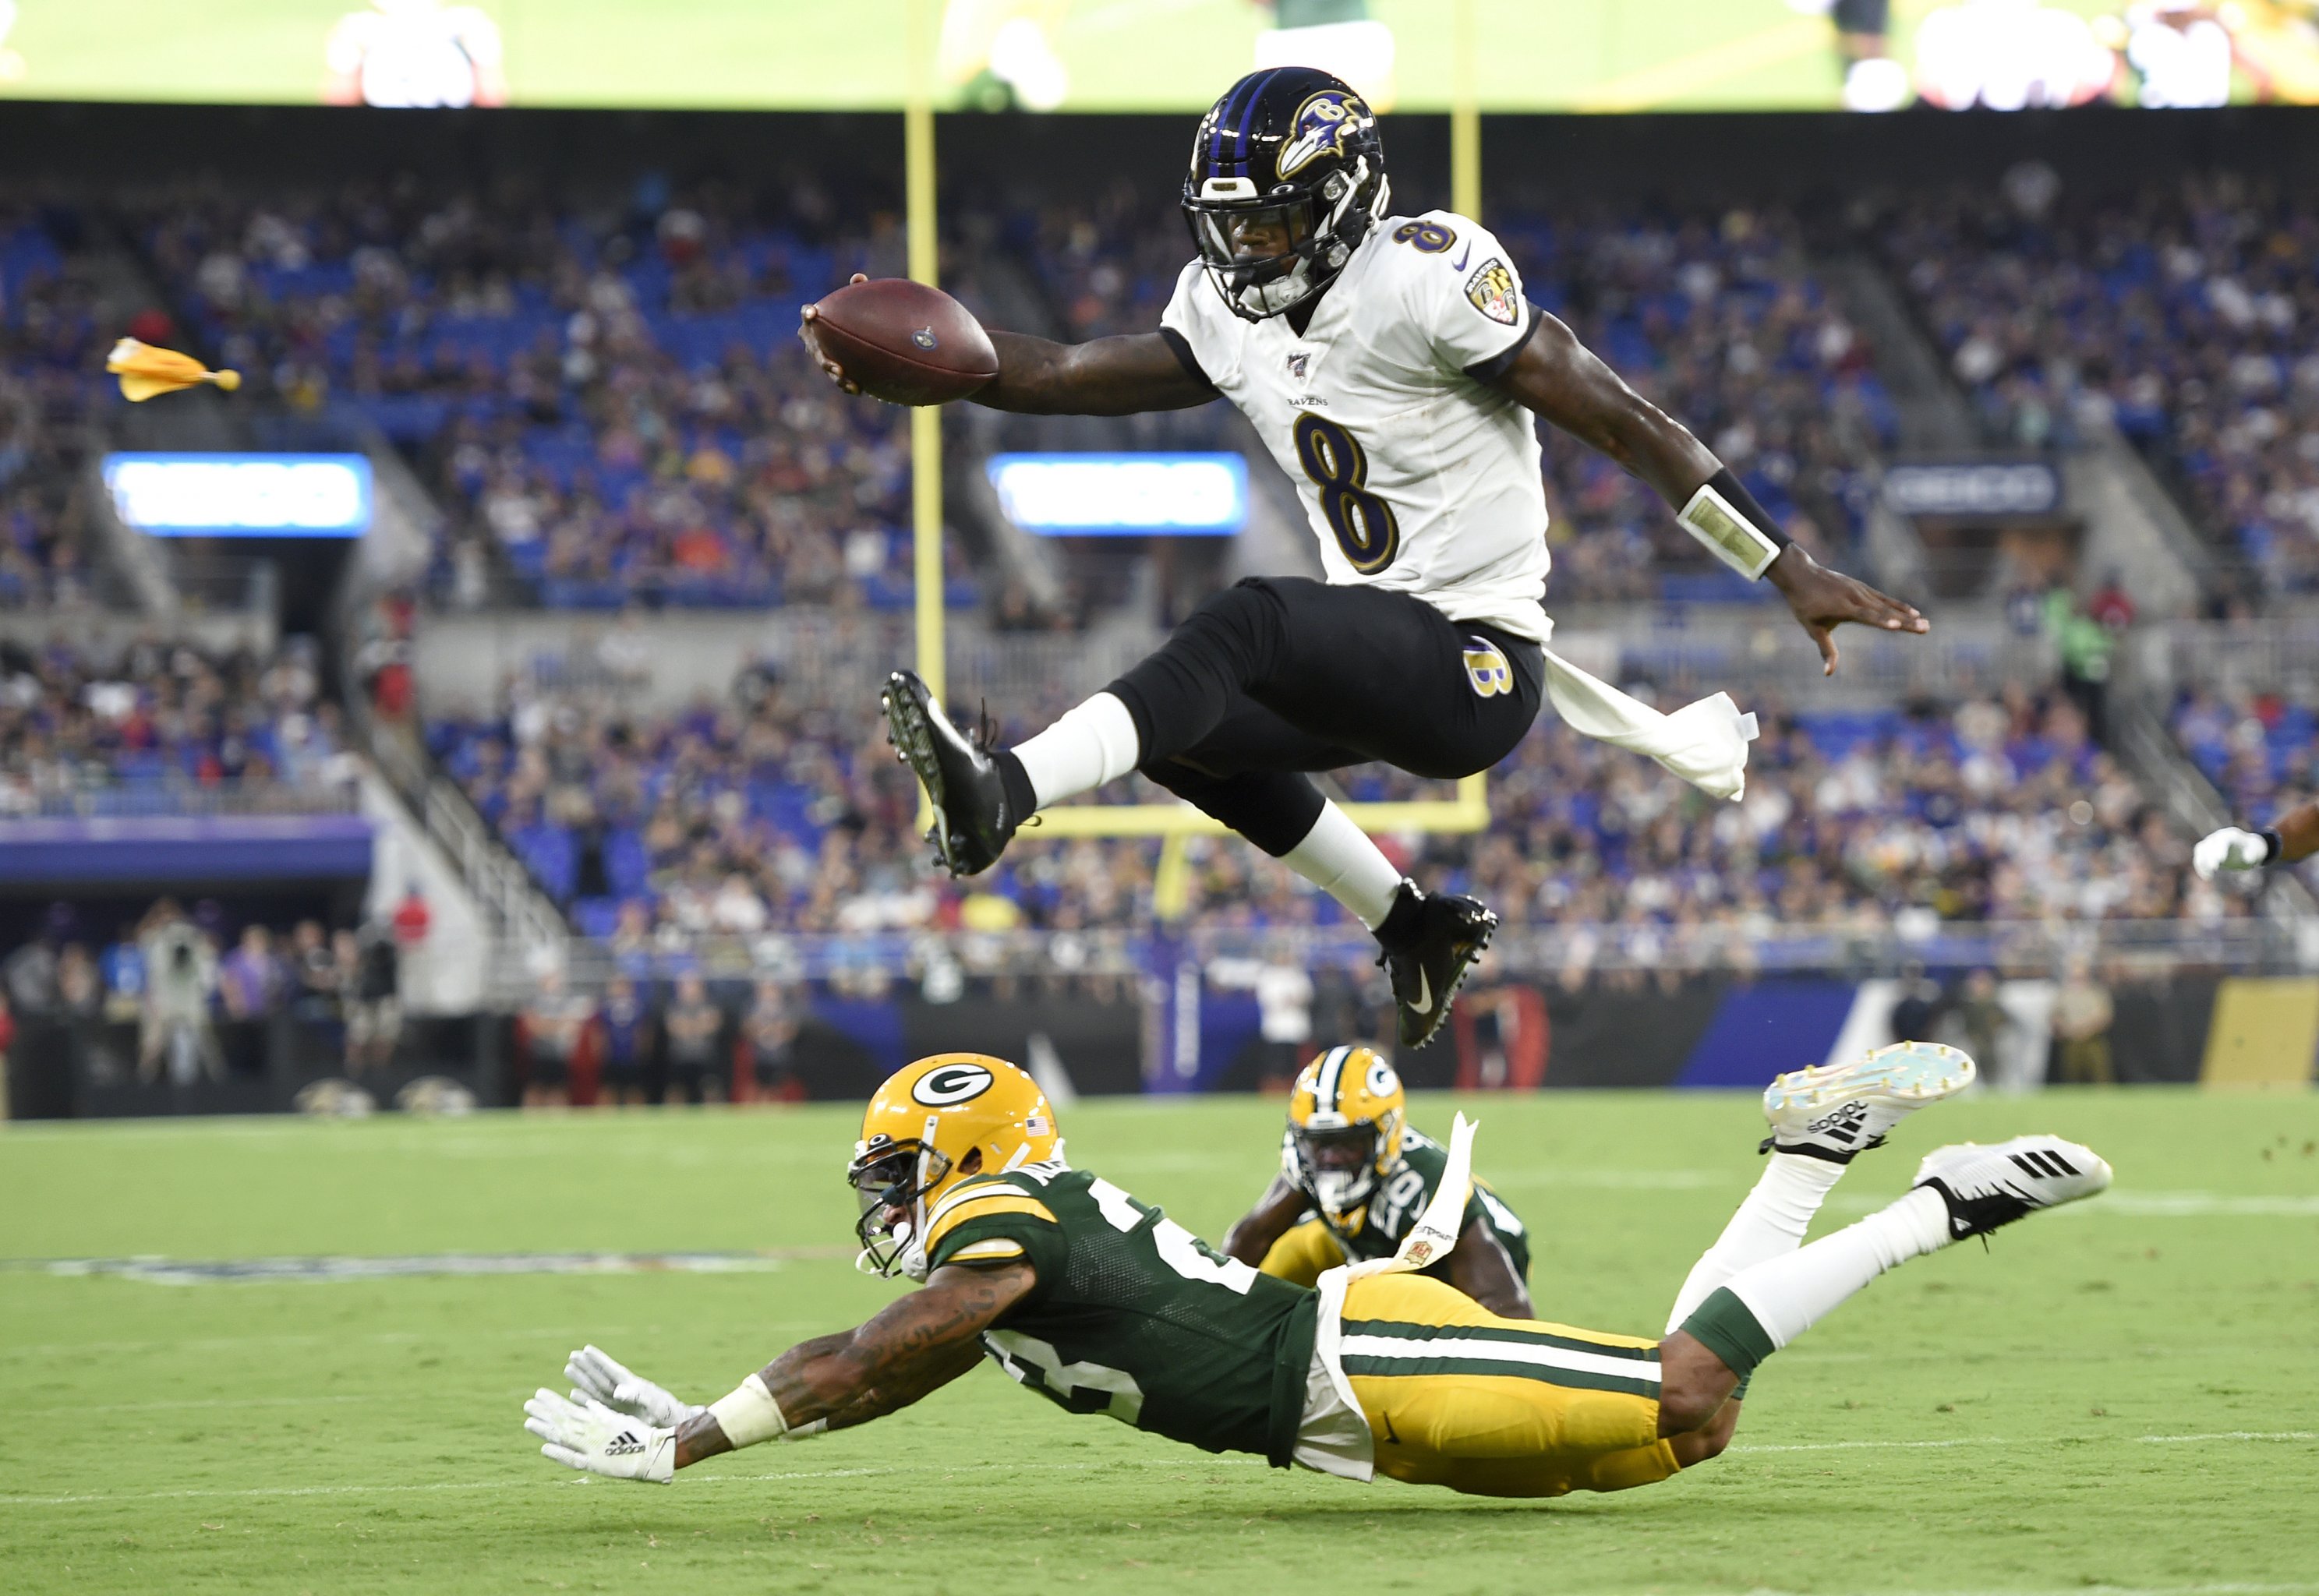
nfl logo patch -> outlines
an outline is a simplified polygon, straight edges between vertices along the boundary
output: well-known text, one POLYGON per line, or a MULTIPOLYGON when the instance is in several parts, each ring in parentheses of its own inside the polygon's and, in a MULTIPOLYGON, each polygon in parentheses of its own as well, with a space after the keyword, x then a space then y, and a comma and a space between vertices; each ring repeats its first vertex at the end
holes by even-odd
POLYGON ((1520 319, 1520 306, 1512 275, 1502 259, 1493 257, 1476 268, 1466 285, 1466 294, 1477 310, 1491 320, 1510 327, 1517 325, 1520 319))
POLYGON ((1309 367, 1310 352, 1299 350, 1287 356, 1286 365, 1291 377, 1299 381, 1304 380, 1309 367))

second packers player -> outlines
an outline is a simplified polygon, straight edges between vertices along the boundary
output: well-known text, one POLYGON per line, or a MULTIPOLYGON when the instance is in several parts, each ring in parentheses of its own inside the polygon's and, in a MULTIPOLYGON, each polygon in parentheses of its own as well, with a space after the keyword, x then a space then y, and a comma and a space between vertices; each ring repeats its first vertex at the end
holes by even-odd
MULTIPOLYGON (((1448 1164, 1448 1150, 1407 1123, 1404 1087, 1389 1061, 1366 1047, 1339 1046, 1306 1065, 1292 1088, 1280 1171, 1253 1209, 1227 1232, 1223 1251, 1272 1276, 1311 1286, 1329 1269, 1349 1262, 1390 1258, 1433 1199, 1448 1164)), ((1526 1285, 1529 1265, 1528 1232, 1520 1221, 1487 1186, 1476 1180, 1455 1249, 1423 1273, 1448 1283, 1502 1317, 1528 1320, 1535 1316, 1526 1285)))
MULTIPOLYGON (((1359 1481, 1384 1476, 1481 1495, 1533 1497, 1648 1484, 1717 1456, 1728 1444, 1740 1411, 1733 1393, 1755 1367, 1888 1267, 2106 1187, 2109 1168, 2089 1150, 2046 1135, 1943 1149, 1926 1159, 1908 1195, 1809 1246, 1796 1244, 1826 1186, 1753 1195, 1684 1285, 1697 1304, 1661 1339, 1501 1318, 1448 1285, 1375 1262, 1330 1271, 1309 1291, 1214 1252, 1173 1220, 1090 1172, 1069 1168, 1051 1109, 1028 1074, 999 1059, 954 1053, 919 1060, 889 1078, 871 1102, 848 1177, 860 1200, 865 1259, 925 1284, 856 1328, 799 1343, 706 1408, 689 1403, 589 1347, 569 1360, 570 1398, 542 1388, 526 1405, 526 1427, 551 1461, 609 1477, 668 1484, 679 1469, 738 1447, 863 1423, 903 1408, 990 1357, 1016 1382, 1077 1413, 1097 1413, 1209 1451, 1242 1451, 1359 1481)), ((1800 1149, 1843 1132, 1829 1158, 1788 1157, 1834 1171, 1929 1096, 1906 1066, 1857 1089, 1846 1078, 1809 1079, 1774 1114, 1775 1140, 1800 1149)))

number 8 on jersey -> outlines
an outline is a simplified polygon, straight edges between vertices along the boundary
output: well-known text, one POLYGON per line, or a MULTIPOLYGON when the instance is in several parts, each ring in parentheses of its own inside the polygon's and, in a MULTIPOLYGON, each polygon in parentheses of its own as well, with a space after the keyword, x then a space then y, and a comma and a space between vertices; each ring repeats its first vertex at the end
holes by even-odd
POLYGON ((1298 417, 1294 429, 1297 455, 1305 474, 1318 488, 1321 508, 1344 555, 1358 573, 1372 576, 1390 566, 1400 551, 1399 526, 1391 506, 1366 490, 1367 458, 1358 441, 1343 428, 1308 410, 1298 417))

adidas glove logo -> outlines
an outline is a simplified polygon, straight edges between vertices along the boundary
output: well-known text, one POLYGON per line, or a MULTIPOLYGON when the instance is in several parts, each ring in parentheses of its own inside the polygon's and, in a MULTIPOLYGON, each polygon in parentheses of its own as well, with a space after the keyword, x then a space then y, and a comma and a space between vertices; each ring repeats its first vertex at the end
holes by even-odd
POLYGON ((605 1453, 606 1456, 618 1456, 639 1454, 646 1450, 646 1445, 631 1431, 623 1431, 606 1446, 605 1453))

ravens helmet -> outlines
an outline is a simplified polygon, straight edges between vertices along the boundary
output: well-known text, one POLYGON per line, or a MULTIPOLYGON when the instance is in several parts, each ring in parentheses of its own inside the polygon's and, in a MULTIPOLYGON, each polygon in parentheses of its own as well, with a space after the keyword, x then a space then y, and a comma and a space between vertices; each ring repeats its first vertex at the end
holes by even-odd
POLYGON ((861 1209, 856 1232, 863 1249, 857 1264, 870 1273, 924 1280, 928 1271, 925 1242, 931 1209, 950 1188, 977 1174, 998 1174, 1061 1157, 1063 1146, 1051 1108, 1035 1081, 1020 1068, 992 1056, 952 1052, 918 1059, 887 1078, 869 1104, 848 1176, 861 1209))
POLYGON ((1242 78, 1206 113, 1198 128, 1181 202, 1208 277, 1235 313, 1252 321, 1277 315, 1313 300, 1339 273, 1390 201, 1376 116, 1346 83, 1318 68, 1293 67, 1259 70, 1242 78))
POLYGON ((1301 1071, 1292 1089, 1286 1150, 1286 1174, 1331 1220, 1342 1219, 1368 1201, 1379 1177, 1390 1173, 1399 1160, 1405 1125, 1405 1090, 1387 1059, 1366 1047, 1340 1046, 1323 1053, 1301 1071))

